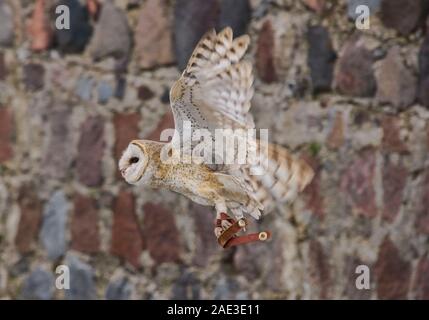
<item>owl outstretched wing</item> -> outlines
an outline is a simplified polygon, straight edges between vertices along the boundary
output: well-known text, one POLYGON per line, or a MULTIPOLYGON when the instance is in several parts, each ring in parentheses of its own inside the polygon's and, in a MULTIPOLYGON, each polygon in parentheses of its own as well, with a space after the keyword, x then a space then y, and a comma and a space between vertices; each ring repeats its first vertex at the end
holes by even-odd
POLYGON ((233 129, 233 134, 245 139, 246 131, 237 129, 250 129, 254 128, 253 118, 249 112, 250 102, 253 95, 253 85, 252 65, 248 62, 242 60, 250 41, 249 36, 245 35, 234 39, 232 29, 228 27, 217 34, 214 29, 207 32, 198 43, 182 75, 171 88, 170 95, 171 106, 173 112, 176 132, 173 137, 173 141, 180 141, 181 150, 191 154, 196 145, 201 144, 202 141, 185 134, 184 130, 190 130, 194 134, 199 130, 206 130, 210 135, 210 141, 203 141, 214 144, 216 135, 215 129, 233 129), (186 144, 186 139, 191 140, 186 144), (190 146, 187 150, 185 145, 190 146))

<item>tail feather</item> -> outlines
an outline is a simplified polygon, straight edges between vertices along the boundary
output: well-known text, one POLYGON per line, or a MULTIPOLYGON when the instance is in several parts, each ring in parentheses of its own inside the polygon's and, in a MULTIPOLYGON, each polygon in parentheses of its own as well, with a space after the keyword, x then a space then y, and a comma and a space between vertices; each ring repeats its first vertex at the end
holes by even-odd
MULTIPOLYGON (((270 211, 276 202, 281 203, 291 203, 296 197, 311 181, 314 175, 313 169, 303 160, 294 157, 284 148, 278 145, 268 144, 268 158, 262 158, 259 167, 264 170, 264 175, 252 175, 248 174, 249 181, 254 189, 257 200, 264 205, 266 211, 270 211)), ((248 169, 253 170, 252 167, 248 169)))

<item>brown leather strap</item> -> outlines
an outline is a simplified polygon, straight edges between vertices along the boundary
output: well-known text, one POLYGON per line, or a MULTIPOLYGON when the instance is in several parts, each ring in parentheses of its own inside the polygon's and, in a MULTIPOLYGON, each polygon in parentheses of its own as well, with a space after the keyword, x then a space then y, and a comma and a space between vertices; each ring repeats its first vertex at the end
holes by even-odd
POLYGON ((224 248, 228 248, 234 246, 245 244, 258 241, 265 241, 271 238, 271 233, 267 231, 240 236, 235 235, 242 229, 245 228, 248 224, 246 220, 242 219, 235 221, 225 213, 221 213, 220 218, 216 220, 216 226, 219 227, 221 226, 221 221, 226 220, 233 224, 222 233, 218 239, 218 243, 224 248))
POLYGON ((241 245, 253 242, 260 241, 265 241, 272 237, 270 232, 261 232, 259 233, 255 233, 242 236, 235 237, 231 239, 222 247, 227 248, 234 246, 241 245))
POLYGON ((235 221, 228 229, 224 231, 218 239, 218 243, 223 247, 225 247, 225 246, 230 239, 234 237, 236 233, 240 231, 242 228, 239 221, 243 221, 245 220, 239 220, 237 221, 235 221))

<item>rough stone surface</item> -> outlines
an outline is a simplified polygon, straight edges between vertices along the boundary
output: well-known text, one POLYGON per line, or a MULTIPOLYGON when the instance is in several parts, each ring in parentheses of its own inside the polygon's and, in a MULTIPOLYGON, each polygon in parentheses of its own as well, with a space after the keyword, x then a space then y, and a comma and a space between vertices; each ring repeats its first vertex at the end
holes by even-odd
POLYGON ((27 31, 31 39, 31 49, 35 51, 41 51, 46 50, 49 46, 51 42, 52 38, 52 31, 50 27, 48 18, 46 14, 45 7, 45 0, 36 1, 32 17, 27 27, 27 31))
POLYGON ((140 263, 140 255, 143 249, 143 244, 142 235, 137 217, 135 211, 135 201, 133 195, 129 192, 123 191, 119 193, 114 205, 114 211, 112 231, 111 253, 125 260, 135 267, 139 267, 140 263))
POLYGON ((160 65, 170 64, 174 62, 173 41, 170 18, 171 14, 165 0, 150 0, 145 2, 139 14, 139 20, 135 36, 136 50, 139 57, 140 66, 143 68, 151 68, 160 65))
POLYGON ((418 93, 420 102, 429 109, 429 32, 425 38, 420 49, 419 54, 419 82, 418 93))
POLYGON ((15 241, 18 251, 23 254, 30 252, 34 247, 36 243, 37 237, 39 231, 42 214, 42 208, 40 200, 35 192, 34 185, 29 184, 22 187, 19 197, 19 203, 21 214, 19 225, 15 241))
POLYGON ((388 51, 386 59, 382 60, 376 73, 377 83, 377 92, 376 96, 379 101, 390 103, 396 107, 401 108, 410 106, 415 100, 416 96, 417 82, 416 77, 403 65, 398 46, 388 51))
POLYGON ((24 282, 21 294, 21 299, 32 300, 48 300, 52 299, 54 291, 54 276, 49 272, 41 268, 38 268, 31 272, 24 282))
POLYGON ((178 0, 175 5, 174 12, 174 45, 178 68, 183 71, 192 53, 195 46, 198 42, 203 34, 211 28, 216 26, 219 13, 219 5, 217 0, 209 0, 202 2, 198 0, 178 0))
POLYGON ((27 90, 34 91, 42 89, 44 85, 44 77, 45 71, 43 66, 39 64, 33 63, 32 63, 25 65, 23 68, 23 72, 24 82, 27 90))
POLYGON ((76 84, 76 94, 83 100, 90 100, 92 96, 92 90, 94 85, 94 81, 92 78, 84 76, 79 79, 76 84))
POLYGON ((71 130, 69 121, 71 116, 70 106, 61 101, 55 101, 47 107, 51 109, 49 110, 47 115, 49 127, 47 133, 47 138, 45 143, 43 159, 44 165, 43 169, 44 175, 48 178, 53 178, 62 179, 66 177, 71 164, 72 153, 72 149, 69 147, 71 142, 71 130))
POLYGON ((214 220, 213 216, 213 212, 211 208, 195 204, 192 204, 190 209, 195 223, 198 227, 196 231, 197 238, 196 245, 196 250, 194 258, 194 262, 197 266, 203 267, 207 266, 209 262, 211 257, 216 253, 218 248, 218 244, 214 241, 213 224, 214 220))
POLYGON ((394 243, 387 237, 386 237, 381 245, 377 260, 375 267, 375 271, 377 286, 378 299, 406 299, 409 289, 411 274, 411 264, 403 259, 394 243))
POLYGON ((76 165, 79 181, 88 186, 93 187, 101 184, 102 180, 101 162, 105 145, 103 131, 104 133, 104 120, 100 117, 91 117, 84 122, 81 129, 81 135, 78 147, 78 156, 76 165))
POLYGON ((419 203, 420 205, 418 209, 418 214, 416 222, 416 227, 418 231, 424 234, 429 234, 429 212, 428 208, 429 200, 429 174, 426 174, 426 175, 422 184, 422 193, 421 198, 419 203))
POLYGON ((13 44, 14 38, 14 32, 15 28, 14 23, 14 18, 12 8, 5 0, 1 0, 0 3, 0 46, 9 46, 13 44))
POLYGON ((57 5, 66 5, 70 11, 70 29, 55 29, 55 41, 58 49, 64 53, 75 53, 82 52, 85 48, 92 34, 92 27, 89 20, 89 16, 87 7, 83 5, 77 0, 60 0, 57 5))
POLYGON ((72 254, 68 254, 65 263, 69 268, 70 272, 70 279, 74 279, 70 283, 70 289, 65 290, 65 298, 69 300, 91 300, 96 298, 96 295, 94 279, 94 271, 91 266, 86 263, 82 261, 76 256, 72 254))
POLYGON ((355 20, 359 15, 356 11, 357 7, 363 5, 367 6, 369 8, 370 14, 371 15, 373 15, 379 11, 381 3, 382 0, 347 0, 348 10, 348 15, 351 19, 355 20))
POLYGON ((128 114, 116 114, 114 118, 115 135, 115 139, 114 154, 116 161, 120 161, 119 160, 122 154, 128 145, 130 141, 139 138, 139 123, 141 118, 139 113, 130 113, 128 114))
POLYGON ((419 0, 381 0, 381 4, 380 13, 381 19, 385 26, 394 29, 403 35, 407 35, 414 31, 417 27, 422 21, 421 17, 421 13, 423 9, 423 2, 419 0))
POLYGON ((335 116, 331 130, 327 139, 327 146, 332 149, 336 149, 340 148, 343 144, 345 139, 345 131, 344 116, 342 112, 337 112, 335 116))
POLYGON ((7 69, 5 64, 5 60, 4 53, 2 52, 0 52, 0 81, 5 80, 7 75, 7 69))
POLYGON ((277 76, 276 71, 274 65, 274 58, 273 54, 274 50, 274 37, 272 23, 268 20, 264 22, 264 23, 260 32, 258 36, 256 58, 256 67, 259 77, 264 81, 268 83, 273 82, 277 80, 277 76))
POLYGON ((321 183, 320 179, 321 169, 320 163, 315 157, 306 156, 304 158, 314 171, 315 175, 313 179, 309 185, 305 189, 303 193, 307 203, 307 208, 316 216, 320 218, 324 217, 325 213, 323 205, 323 199, 320 188, 321 183))
POLYGON ((383 197, 384 203, 383 218, 391 222, 394 220, 399 212, 403 197, 403 192, 405 187, 406 181, 408 174, 407 170, 401 165, 395 165, 389 162, 383 168, 383 197))
POLYGON ((250 20, 251 16, 251 10, 249 0, 222 0, 220 3, 219 28, 221 29, 228 26, 232 28, 234 32, 234 36, 239 36, 245 34, 247 30, 247 26, 250 20))
POLYGON ((94 253, 98 251, 100 246, 98 223, 98 213, 95 200, 91 198, 78 194, 74 195, 74 212, 71 223, 71 236, 72 240, 71 245, 72 249, 86 253, 94 253))
POLYGON ((337 55, 333 49, 328 30, 320 26, 316 27, 311 27, 308 32, 309 51, 308 56, 308 62, 311 72, 313 91, 316 93, 330 90, 333 76, 334 63, 337 55))
POLYGON ((303 0, 304 4, 319 14, 323 12, 324 8, 325 8, 326 2, 325 0, 303 0))
POLYGON ((172 299, 187 300, 196 300, 200 299, 200 287, 201 289, 200 283, 197 277, 193 273, 188 271, 183 271, 179 278, 172 288, 172 299))
POLYGON ((416 299, 427 300, 429 299, 429 259, 426 257, 422 257, 418 263, 417 268, 417 275, 415 280, 414 289, 416 291, 416 295, 415 297, 416 299))
POLYGON ((66 223, 68 212, 68 204, 64 194, 60 189, 54 193, 46 204, 44 208, 42 225, 40 235, 41 242, 47 253, 48 259, 55 260, 64 254, 66 250, 66 223))
POLYGON ((100 14, 90 45, 92 57, 95 59, 100 59, 108 56, 112 56, 119 59, 127 58, 129 54, 131 46, 131 37, 127 19, 123 11, 115 6, 112 1, 106 1, 103 5, 100 14))
POLYGON ((132 286, 128 279, 125 277, 120 278, 120 279, 110 282, 106 290, 105 298, 108 300, 127 300, 129 299, 132 292, 132 286))
POLYGON ((13 144, 12 140, 14 129, 13 120, 13 116, 12 111, 8 108, 0 108, 0 163, 9 160, 13 157, 13 144))
POLYGON ((362 155, 357 156, 343 174, 341 184, 341 189, 345 191, 347 195, 347 200, 352 209, 353 212, 369 217, 374 217, 377 212, 375 201, 375 192, 373 184, 374 171, 375 167, 375 154, 373 150, 366 150, 360 154, 362 155))
POLYGON ((345 95, 360 97, 370 97, 374 95, 376 90, 376 82, 373 67, 373 61, 374 59, 372 53, 362 45, 361 41, 357 40, 350 40, 343 48, 340 54, 340 57, 337 62, 335 74, 335 85, 339 92, 345 95))
POLYGON ((174 131, 174 119, 173 115, 171 111, 168 111, 159 121, 157 126, 146 138, 150 140, 160 141, 161 139, 161 134, 164 130, 169 129, 173 129, 174 131))
POLYGON ((394 152, 403 153, 408 151, 406 144, 402 141, 399 135, 400 129, 399 123, 399 119, 398 119, 393 116, 384 116, 381 121, 383 132, 382 149, 387 152, 394 152))
POLYGON ((145 100, 149 100, 154 97, 154 93, 146 86, 143 85, 138 88, 138 95, 139 99, 144 101, 145 100))
MULTIPOLYGON (((34 51, 32 47, 34 39, 26 27, 35 13, 36 1, 1 0, 13 9, 13 40, 6 45, 0 44, 0 299, 22 299, 25 284, 35 270, 40 269, 55 276, 55 267, 64 264, 71 267, 71 291, 55 290, 51 298, 138 299, 344 299, 427 298, 429 242, 429 77, 428 28, 420 28, 420 21, 406 37, 382 23, 378 0, 341 1, 311 0, 186 0, 157 2, 150 0, 93 0, 43 1, 54 38, 47 48, 34 51), (185 197, 169 191, 128 185, 119 174, 116 162, 131 139, 138 138, 159 140, 162 130, 175 126, 169 104, 169 92, 200 36, 213 26, 219 31, 226 24, 233 25, 235 37, 245 31, 251 40, 245 59, 253 64, 254 88, 251 111, 257 128, 268 128, 270 141, 285 146, 295 156, 306 160, 316 172, 311 183, 292 205, 278 204, 272 213, 257 221, 252 220, 247 232, 270 230, 274 236, 271 241, 224 250, 216 242, 213 233, 214 208, 194 204, 185 197), (160 29, 164 40, 169 33, 177 60, 142 68, 140 58, 164 55, 157 41, 141 50, 133 43, 126 57, 107 57, 94 60, 88 43, 96 41, 91 29, 100 24, 102 9, 105 5, 117 8, 129 27, 129 39, 147 41, 160 29), (368 4, 372 8, 370 30, 356 30, 350 10, 357 3, 368 4), (69 4, 72 22, 71 31, 54 29, 54 4, 69 4), (313 92, 314 70, 328 84, 330 55, 334 51, 338 52, 330 91, 313 92), (356 290, 356 267, 362 264, 369 266, 371 283, 369 290, 356 290), (409 84, 407 73, 418 77, 418 99, 404 104, 409 84), (140 29, 144 10, 155 26, 145 35, 140 29), (382 91, 388 93, 385 100, 377 99, 382 91), (150 5, 160 9, 147 14, 150 5)), ((413 11, 406 9, 390 24, 397 25, 413 20, 413 11)), ((41 285, 25 291, 29 295, 50 292, 41 285)), ((117 39, 108 36, 108 45, 117 45, 117 39)), ((393 0, 386 5, 393 7, 400 1, 393 0)), ((7 21, 1 18, 0 33, 7 21)))
POLYGON ((101 81, 98 85, 97 92, 98 90, 98 102, 101 104, 106 104, 112 96, 113 94, 113 89, 109 83, 105 81, 101 81))
POLYGON ((329 290, 330 282, 330 268, 329 263, 323 248, 321 244, 316 240, 311 240, 309 247, 309 258, 312 262, 310 270, 310 277, 320 290, 320 299, 327 299, 329 290))
POLYGON ((165 262, 178 262, 180 259, 180 253, 181 249, 179 232, 175 224, 174 218, 171 212, 159 205, 151 203, 146 203, 143 208, 144 212, 143 227, 143 234, 145 242, 145 245, 154 261, 158 264, 165 262))

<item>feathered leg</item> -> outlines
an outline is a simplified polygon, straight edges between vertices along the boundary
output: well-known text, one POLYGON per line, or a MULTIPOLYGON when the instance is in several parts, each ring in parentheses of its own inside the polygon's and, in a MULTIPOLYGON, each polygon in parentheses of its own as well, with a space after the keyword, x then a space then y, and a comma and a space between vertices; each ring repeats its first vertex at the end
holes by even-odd
POLYGON ((216 220, 215 227, 214 231, 217 238, 219 238, 223 232, 227 229, 232 225, 233 221, 230 221, 230 219, 223 219, 222 215, 226 215, 227 217, 227 207, 224 201, 220 201, 215 204, 216 214, 216 220))

